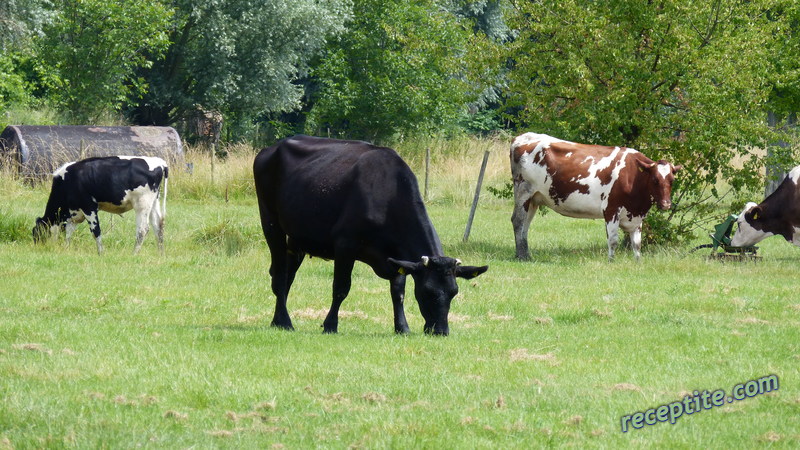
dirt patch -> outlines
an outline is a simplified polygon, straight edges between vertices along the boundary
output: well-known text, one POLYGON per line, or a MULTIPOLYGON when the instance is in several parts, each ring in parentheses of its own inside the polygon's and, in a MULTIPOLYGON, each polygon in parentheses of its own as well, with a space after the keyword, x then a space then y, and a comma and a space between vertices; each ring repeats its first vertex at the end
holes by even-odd
POLYGON ((256 411, 263 410, 275 410, 277 405, 275 400, 274 399, 270 401, 261 402, 255 405, 254 405, 253 409, 256 411))
POLYGON ((534 323, 540 325, 553 325, 554 321, 552 318, 548 317, 536 317, 532 319, 534 323))
POLYGON ((777 442, 781 440, 782 436, 779 434, 773 431, 769 431, 759 437, 759 440, 763 442, 777 442))
POLYGON ((182 413, 177 411, 171 410, 167 410, 169 411, 164 412, 163 417, 166 419, 173 419, 179 421, 183 421, 188 419, 188 413, 182 413))
POLYGON ((510 321, 514 319, 514 317, 510 315, 505 315, 497 314, 490 312, 486 315, 490 320, 503 321, 510 321))
POLYGON ((43 353, 48 355, 52 355, 53 351, 47 348, 42 344, 36 343, 26 343, 22 344, 15 344, 11 347, 16 350, 22 350, 27 351, 38 352, 43 353))
POLYGON ((514 349, 510 351, 510 359, 512 362, 525 361, 542 361, 550 363, 552 365, 557 365, 557 360, 553 353, 539 354, 531 353, 528 349, 524 348, 520 348, 518 349, 514 349))
POLYGON ((583 417, 579 415, 575 415, 567 419, 563 422, 566 425, 575 426, 580 425, 583 421, 583 417))
POLYGON ((760 325, 769 324, 769 322, 765 320, 756 318, 757 317, 746 317, 748 318, 738 319, 737 318, 736 323, 741 324, 747 324, 760 325))
MULTIPOLYGON (((323 320, 327 317, 328 311, 327 309, 322 309, 306 308, 292 313, 293 315, 304 319, 323 320)), ((338 317, 340 318, 350 318, 369 319, 368 315, 361 311, 352 311, 340 310, 338 317)))
POLYGON ((629 383, 618 383, 612 387, 612 390, 617 391, 629 391, 642 392, 641 388, 633 384, 629 383))
POLYGON ((384 403, 387 401, 387 397, 381 393, 373 392, 369 392, 362 395, 361 398, 367 402, 373 404, 384 403))

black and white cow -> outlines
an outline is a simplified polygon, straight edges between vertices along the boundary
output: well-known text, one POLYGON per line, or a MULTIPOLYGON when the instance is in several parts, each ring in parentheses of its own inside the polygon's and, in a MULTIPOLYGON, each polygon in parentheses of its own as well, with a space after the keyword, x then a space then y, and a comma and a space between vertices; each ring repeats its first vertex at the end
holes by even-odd
POLYGON ((99 210, 117 214, 121 214, 132 209, 136 212, 136 242, 134 253, 138 253, 149 228, 148 219, 155 230, 160 251, 163 255, 163 228, 166 211, 166 201, 168 174, 168 165, 163 159, 155 157, 133 156, 112 156, 91 158, 65 164, 54 172, 51 191, 43 217, 37 219, 32 233, 35 241, 39 241, 49 234, 53 234, 63 227, 66 229, 66 239, 68 244, 77 224, 87 220, 96 240, 98 253, 102 255, 103 249, 98 214, 99 210), (159 189, 163 179, 164 183, 163 197, 159 189), (159 196, 163 199, 159 206, 159 196))
POLYGON ((261 151, 254 160, 254 175, 263 231, 269 247, 272 262, 269 270, 276 302, 272 326, 293 329, 286 303, 289 290, 306 254, 334 261, 333 298, 331 308, 323 324, 325 333, 337 333, 339 308, 351 288, 351 273, 356 260, 367 263, 378 277, 389 280, 394 312, 394 326, 397 333, 409 333, 403 304, 407 274, 414 278, 416 299, 425 322, 424 332, 443 335, 449 334, 448 315, 452 299, 458 292, 456 277, 473 278, 485 272, 489 266, 476 267, 464 266, 456 259, 445 256, 438 235, 426 212, 414 173, 393 149, 374 146, 365 142, 294 136, 261 151))
POLYGON ((737 247, 746 247, 751 246, 772 235, 780 235, 795 245, 800 246, 800 165, 792 169, 775 191, 759 204, 752 202, 747 204, 737 220, 738 228, 731 241, 731 245, 737 247))

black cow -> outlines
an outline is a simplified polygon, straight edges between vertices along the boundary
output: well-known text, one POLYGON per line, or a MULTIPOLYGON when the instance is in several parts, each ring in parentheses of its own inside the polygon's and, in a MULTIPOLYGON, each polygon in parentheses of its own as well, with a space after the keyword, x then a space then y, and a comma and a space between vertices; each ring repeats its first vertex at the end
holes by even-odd
POLYGON ((62 227, 66 227, 66 239, 68 244, 77 224, 87 220, 97 243, 98 254, 102 254, 103 250, 98 214, 98 210, 121 214, 134 208, 136 215, 136 243, 134 253, 138 252, 148 231, 148 217, 156 233, 160 250, 163 254, 163 227, 166 210, 166 199, 168 175, 168 165, 162 158, 133 156, 113 156, 92 158, 65 164, 54 172, 51 191, 43 218, 37 218, 33 231, 34 241, 41 241, 48 233, 52 234, 62 227), (159 208, 160 186, 163 178, 164 184, 163 202, 159 208))
POLYGON ((416 298, 425 323, 424 332, 443 335, 449 334, 448 317, 451 301, 458 291, 455 277, 472 278, 484 273, 489 267, 461 266, 459 260, 444 256, 439 238, 426 212, 414 174, 394 150, 366 143, 295 135, 259 152, 254 162, 254 175, 262 225, 272 258, 270 272, 276 305, 272 326, 294 329, 286 306, 288 292, 305 255, 334 260, 333 298, 331 308, 323 324, 324 332, 335 333, 338 329, 338 310, 351 288, 351 273, 356 260, 367 263, 378 276, 389 281, 394 313, 394 326, 397 333, 409 333, 403 306, 406 276, 414 277, 416 298))
POLYGON ((800 165, 791 170, 784 180, 774 192, 759 204, 752 202, 748 203, 738 218, 738 224, 737 231, 730 242, 732 246, 744 247, 751 246, 772 235, 780 235, 795 245, 800 246, 800 165))

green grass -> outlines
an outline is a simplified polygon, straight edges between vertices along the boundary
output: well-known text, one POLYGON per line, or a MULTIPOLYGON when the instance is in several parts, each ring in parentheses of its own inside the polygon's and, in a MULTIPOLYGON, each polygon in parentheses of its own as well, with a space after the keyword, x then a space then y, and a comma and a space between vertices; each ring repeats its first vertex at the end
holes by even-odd
MULTIPOLYGON (((25 229, 25 237, 1 240, 0 251, 0 448, 62 447, 265 448, 278 444, 291 448, 525 448, 549 446, 599 447, 644 446, 721 448, 800 445, 800 307, 797 276, 800 250, 777 237, 762 242, 760 263, 718 263, 686 248, 645 248, 641 263, 635 264, 628 249, 619 249, 615 263, 606 262, 605 232, 601 221, 571 220, 552 213, 534 219, 530 239, 534 262, 515 262, 510 220, 511 204, 484 194, 468 244, 460 243, 469 209, 443 174, 436 178, 429 212, 449 254, 469 264, 490 264, 490 271, 477 279, 460 282, 461 291, 452 306, 449 338, 426 337, 409 282, 407 313, 412 335, 394 336, 388 285, 362 264, 356 266, 351 294, 343 305, 338 335, 322 335, 320 326, 330 303, 333 263, 313 258, 302 266, 288 301, 296 332, 269 328, 274 304, 267 273, 270 258, 260 230, 256 203, 242 183, 226 204, 223 192, 228 178, 218 177, 217 184, 184 194, 180 187, 202 185, 175 170, 168 203, 165 257, 160 257, 151 235, 138 256, 132 256, 135 220, 130 212, 121 218, 101 213, 106 254, 99 258, 86 224, 79 227, 69 249, 60 240, 34 247, 27 234, 45 205, 48 187, 33 188, 5 179, 0 184, 0 229, 25 229), (771 374, 779 376, 781 390, 657 425, 620 433, 620 417, 676 401, 693 390, 730 390, 736 384, 771 374)), ((228 179, 243 180, 246 166, 228 179)))

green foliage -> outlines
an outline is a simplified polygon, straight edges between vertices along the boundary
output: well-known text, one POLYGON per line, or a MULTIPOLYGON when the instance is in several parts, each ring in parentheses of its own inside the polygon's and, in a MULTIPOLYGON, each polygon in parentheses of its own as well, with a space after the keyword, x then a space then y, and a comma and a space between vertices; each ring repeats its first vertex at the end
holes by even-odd
POLYGON ((50 5, 48 0, 3 0, 0 4, 0 50, 3 54, 8 51, 21 50, 29 45, 31 37, 41 32, 44 25, 52 19, 52 12, 46 7, 50 5))
POLYGON ((330 42, 320 63, 313 68, 312 75, 320 85, 313 97, 314 102, 308 117, 307 130, 319 134, 330 130, 332 134, 356 136, 376 140, 384 140, 395 134, 414 134, 430 132, 455 123, 470 100, 477 97, 476 88, 485 82, 469 79, 476 74, 473 67, 481 57, 479 49, 488 45, 485 37, 472 32, 469 20, 462 19, 443 8, 441 1, 429 0, 411 3, 399 0, 359 0, 355 2, 353 21, 348 24, 347 33, 330 42))
POLYGON ((507 182, 500 188, 496 188, 492 186, 487 186, 486 190, 487 189, 491 194, 500 199, 513 199, 513 182, 507 182))
POLYGON ((52 4, 57 17, 44 28, 44 36, 38 40, 40 56, 59 74, 60 84, 48 94, 63 109, 70 112, 74 123, 91 123, 105 112, 118 109, 128 97, 142 94, 146 88, 146 81, 132 76, 137 68, 149 66, 168 45, 167 29, 172 12, 168 7, 155 0, 138 1, 134 0, 54 0, 52 4))
POLYGON ((766 0, 733 3, 674 0, 663 2, 599 2, 572 0, 561 2, 517 2, 513 24, 521 32, 512 47, 515 66, 511 74, 510 105, 520 109, 521 126, 577 141, 634 146, 654 160, 666 158, 686 168, 676 177, 677 206, 683 215, 701 192, 722 177, 737 190, 760 184, 759 162, 750 150, 776 138, 766 123, 766 105, 772 91, 770 85, 778 43, 788 36, 789 25, 784 17, 768 14, 788 6, 789 2, 766 0))
POLYGON ((18 55, 10 53, 0 54, 0 111, 2 111, 11 104, 27 103, 28 99, 28 94, 25 81, 22 75, 16 69, 16 63, 19 59, 18 55))
POLYGON ((170 46, 165 58, 141 73, 150 86, 148 93, 136 102, 130 114, 138 123, 166 125, 188 117, 200 105, 203 109, 220 111, 245 123, 260 113, 275 111, 288 111, 298 107, 302 92, 296 81, 308 70, 308 62, 324 44, 327 38, 343 30, 343 23, 350 13, 351 0, 340 0, 321 2, 313 0, 283 0, 266 2, 205 0, 199 1, 180 0, 175 2, 175 14, 171 25, 170 46))

